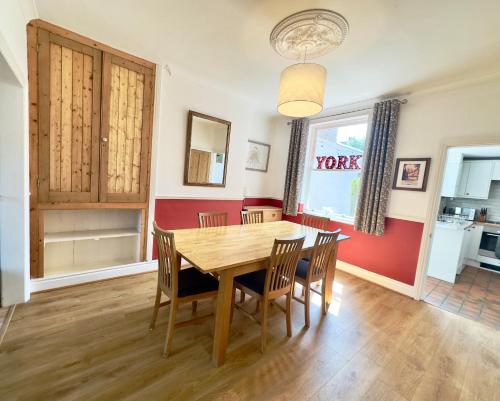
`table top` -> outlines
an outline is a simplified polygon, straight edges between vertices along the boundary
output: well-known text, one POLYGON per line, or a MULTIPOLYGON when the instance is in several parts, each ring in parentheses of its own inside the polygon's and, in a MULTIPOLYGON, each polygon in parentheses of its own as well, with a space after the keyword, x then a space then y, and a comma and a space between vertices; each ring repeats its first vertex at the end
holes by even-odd
MULTIPOLYGON (((317 234, 320 230, 286 221, 273 222, 243 225, 234 225, 219 227, 172 230, 175 235, 175 242, 178 253, 189 262, 203 271, 208 272, 219 271, 249 263, 266 260, 270 256, 275 238, 288 238, 306 234, 303 250, 311 249, 314 245, 317 234)), ((340 233, 338 241, 342 241, 351 238, 340 233)))

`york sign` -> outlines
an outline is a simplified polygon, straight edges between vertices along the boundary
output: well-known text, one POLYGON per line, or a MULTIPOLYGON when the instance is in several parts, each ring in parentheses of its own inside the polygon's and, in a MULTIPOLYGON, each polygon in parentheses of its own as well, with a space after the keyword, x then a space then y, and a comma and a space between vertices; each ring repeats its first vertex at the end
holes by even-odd
POLYGON ((357 162, 362 158, 362 155, 352 155, 348 156, 340 155, 336 157, 332 156, 316 156, 317 165, 316 169, 319 170, 325 169, 328 170, 360 170, 361 168, 357 162))

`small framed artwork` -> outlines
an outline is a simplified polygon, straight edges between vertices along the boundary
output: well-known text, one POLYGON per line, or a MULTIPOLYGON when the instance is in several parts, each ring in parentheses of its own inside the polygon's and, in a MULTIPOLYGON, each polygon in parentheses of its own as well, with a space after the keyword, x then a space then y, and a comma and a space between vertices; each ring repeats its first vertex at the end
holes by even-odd
POLYGON ((268 167, 270 151, 270 145, 252 140, 248 140, 248 147, 246 165, 246 170, 258 171, 263 172, 268 172, 268 167))
POLYGON ((427 182, 431 160, 431 158, 414 158, 408 159, 398 158, 396 161, 396 167, 392 189, 419 191, 426 191, 427 182))

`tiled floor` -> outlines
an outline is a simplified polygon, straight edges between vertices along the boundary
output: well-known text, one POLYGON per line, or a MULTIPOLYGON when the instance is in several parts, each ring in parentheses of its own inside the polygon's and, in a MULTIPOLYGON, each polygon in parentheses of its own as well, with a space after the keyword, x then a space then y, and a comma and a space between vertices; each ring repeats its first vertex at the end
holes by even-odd
POLYGON ((464 316, 500 330, 500 274, 467 266, 458 277, 454 285, 447 282, 430 277, 427 277, 425 289, 425 295, 424 300, 429 303, 449 311, 456 314, 464 316))

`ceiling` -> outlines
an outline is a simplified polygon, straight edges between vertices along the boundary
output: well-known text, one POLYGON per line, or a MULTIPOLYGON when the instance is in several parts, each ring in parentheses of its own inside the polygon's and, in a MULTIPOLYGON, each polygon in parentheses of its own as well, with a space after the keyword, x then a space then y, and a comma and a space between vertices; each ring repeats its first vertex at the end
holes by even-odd
POLYGON ((179 68, 209 84, 245 97, 271 111, 275 110, 280 71, 291 62, 278 56, 269 46, 269 35, 274 25, 289 14, 308 8, 328 8, 340 13, 346 18, 351 30, 341 48, 316 60, 328 69, 325 108, 343 105, 386 95, 402 95, 434 86, 494 72, 500 68, 500 1, 496 0, 350 0, 310 1, 300 0, 139 0, 35 0, 41 18, 160 64, 169 64, 173 73, 179 68))

